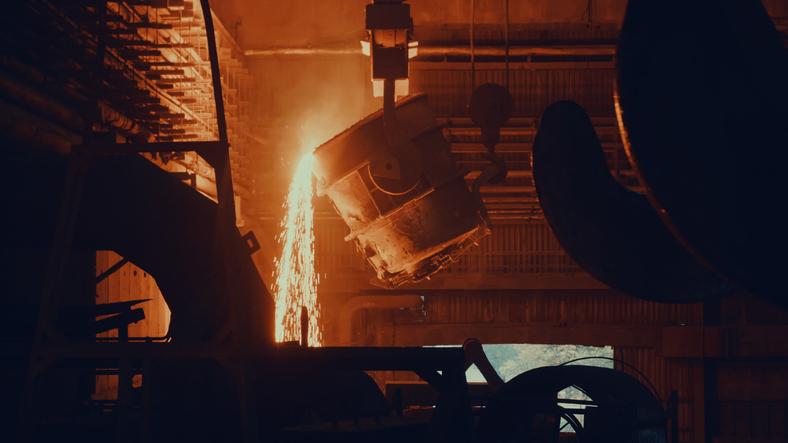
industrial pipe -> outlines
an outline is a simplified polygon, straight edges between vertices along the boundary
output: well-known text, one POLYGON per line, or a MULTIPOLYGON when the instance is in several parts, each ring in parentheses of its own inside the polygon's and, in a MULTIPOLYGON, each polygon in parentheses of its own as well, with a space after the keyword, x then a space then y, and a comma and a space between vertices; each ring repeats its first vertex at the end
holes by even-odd
MULTIPOLYGON (((0 113, 3 117, 0 121, 0 133, 14 141, 13 145, 29 151, 31 147, 43 151, 48 150, 61 154, 67 154, 73 145, 82 143, 82 138, 77 134, 49 121, 35 115, 5 100, 0 99, 0 113)), ((4 150, 9 148, 5 145, 4 150)))
MULTIPOLYGON (((508 51, 509 57, 539 56, 610 56, 615 55, 615 45, 612 41, 598 44, 579 44, 551 45, 545 44, 531 45, 509 46, 508 51)), ((313 47, 289 47, 252 49, 244 51, 244 55, 250 57, 293 56, 320 56, 363 55, 362 51, 360 46, 333 47, 313 47)), ((458 56, 469 57, 473 53, 475 57, 506 57, 507 53, 506 47, 492 46, 474 46, 473 51, 468 45, 442 45, 428 46, 418 46, 417 57, 443 57, 458 56)))
POLYGON ((153 140, 154 136, 148 129, 142 126, 137 122, 118 111, 104 101, 98 101, 99 114, 102 122, 116 129, 122 134, 133 140, 140 142, 149 142, 153 140))
MULTIPOLYGON (((31 110, 43 118, 49 119, 66 129, 75 133, 82 133, 85 127, 85 119, 76 106, 70 106, 27 83, 19 80, 8 74, 0 73, 0 95, 7 97, 17 103, 22 103, 31 110)), ((117 130, 123 135, 138 142, 151 141, 153 136, 149 130, 117 110, 101 99, 98 103, 101 123, 106 124, 117 130)), ((35 68, 19 63, 8 65, 20 76, 33 79, 38 83, 43 83, 47 81, 46 77, 35 68)), ((60 147, 54 146, 58 152, 65 152, 60 147)))
MULTIPOLYGON (((53 149, 55 152, 66 153, 70 151, 71 145, 82 143, 81 134, 85 128, 84 117, 76 110, 71 108, 48 95, 24 83, 4 74, 0 74, 0 94, 16 103, 22 104, 37 116, 30 115, 18 105, 8 104, 8 113, 3 113, 8 117, 16 115, 25 117, 19 119, 18 123, 13 124, 6 133, 16 133, 21 141, 29 141, 40 147, 53 149), (28 136, 24 135, 24 130, 18 126, 31 126, 31 121, 37 129, 29 131, 28 136), (59 134, 63 137, 43 137, 43 134, 50 132, 59 134)), ((152 140, 152 134, 145 128, 116 110, 104 102, 99 102, 99 109, 102 122, 118 130, 121 134, 138 141, 148 141, 152 140)))
POLYGON ((73 132, 80 132, 84 127, 84 121, 81 115, 74 110, 58 102, 51 97, 4 73, 0 73, 0 96, 3 96, 17 103, 23 104, 43 117, 53 119, 56 123, 73 132))
MULTIPOLYGON (((508 57, 541 56, 611 56, 615 54, 615 44, 582 45, 545 45, 523 46, 508 46, 508 57)), ((418 51, 418 57, 430 57, 471 56, 470 49, 466 46, 419 46, 418 51)), ((473 53, 475 57, 506 57, 507 51, 506 47, 492 46, 474 46, 473 53)))
POLYGON ((348 345, 353 344, 352 329, 352 321, 355 314, 362 309, 420 309, 423 305, 423 300, 421 296, 417 295, 362 295, 352 297, 343 304, 339 312, 339 327, 338 336, 340 345, 348 345))

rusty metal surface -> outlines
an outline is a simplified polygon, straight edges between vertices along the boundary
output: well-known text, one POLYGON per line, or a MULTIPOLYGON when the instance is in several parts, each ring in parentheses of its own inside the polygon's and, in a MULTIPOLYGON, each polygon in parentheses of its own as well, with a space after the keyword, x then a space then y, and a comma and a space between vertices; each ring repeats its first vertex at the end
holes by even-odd
MULTIPOLYGON (((394 285, 421 280, 433 274, 452 261, 467 248, 490 233, 480 213, 480 204, 471 194, 464 179, 455 166, 448 146, 427 103, 426 96, 421 95, 408 98, 397 103, 396 115, 402 138, 410 140, 420 157, 419 163, 423 171, 417 183, 410 191, 396 195, 381 189, 372 178, 372 166, 377 158, 387 155, 381 111, 371 115, 329 141, 315 151, 317 162, 316 170, 321 194, 327 195, 351 231, 345 240, 354 240, 358 248, 377 272, 378 278, 390 285, 394 285)), ((399 167, 406 168, 412 166, 403 161, 399 167)), ((404 172, 391 176, 395 181, 398 175, 407 176, 404 172)))
POLYGON ((631 1, 628 5, 617 55, 619 112, 627 152, 647 187, 651 201, 672 231, 701 257, 727 277, 749 291, 785 305, 783 261, 775 259, 774 252, 784 250, 787 243, 785 211, 776 206, 783 200, 786 189, 784 177, 788 131, 785 119, 785 104, 788 100, 788 57, 781 39, 760 1, 668 2, 631 1))

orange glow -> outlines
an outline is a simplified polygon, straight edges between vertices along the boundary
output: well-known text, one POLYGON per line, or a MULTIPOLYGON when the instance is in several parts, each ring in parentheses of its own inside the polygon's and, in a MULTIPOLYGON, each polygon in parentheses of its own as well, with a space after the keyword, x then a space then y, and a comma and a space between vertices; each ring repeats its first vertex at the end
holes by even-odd
POLYGON ((315 271, 314 248, 314 212, 313 208, 314 188, 312 171, 315 163, 315 158, 310 151, 300 159, 290 185, 287 197, 283 205, 286 213, 280 225, 281 231, 278 240, 283 246, 281 256, 275 262, 273 294, 275 298, 276 341, 280 342, 285 341, 298 341, 300 337, 300 321, 301 307, 306 306, 309 314, 309 331, 308 346, 322 346, 322 333, 319 328, 320 308, 317 302, 317 287, 318 279, 315 271))

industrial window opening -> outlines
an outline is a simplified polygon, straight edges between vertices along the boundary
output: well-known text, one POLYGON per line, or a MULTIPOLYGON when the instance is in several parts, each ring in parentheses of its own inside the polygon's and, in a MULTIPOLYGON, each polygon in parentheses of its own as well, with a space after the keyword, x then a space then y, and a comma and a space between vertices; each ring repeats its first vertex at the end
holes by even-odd
MULTIPOLYGON (((614 352, 612 346, 555 345, 537 344, 484 344, 483 348, 490 362, 499 375, 504 381, 508 381, 520 374, 529 370, 541 367, 558 365, 575 359, 593 357, 600 357, 581 361, 585 365, 613 368, 613 356, 614 352)), ((469 383, 484 382, 484 378, 476 366, 472 365, 466 372, 466 378, 469 383)), ((581 394, 578 390, 575 394, 581 394)))
MULTIPOLYGON (((126 329, 125 334, 132 339, 154 341, 160 340, 167 335, 170 321, 171 312, 157 284, 156 279, 134 263, 113 251, 101 250, 96 252, 96 305, 107 305, 137 302, 127 307, 129 310, 142 309, 144 313, 143 318, 134 318, 124 322, 122 319, 107 326, 107 330, 96 334, 101 339, 119 338, 119 327, 126 329)), ((113 311, 99 318, 112 316, 113 311)))
MULTIPOLYGON (((575 361, 579 364, 614 369, 614 352, 612 346, 590 346, 566 344, 562 345, 534 344, 483 344, 483 349, 492 366, 504 382, 508 382, 522 373, 541 367, 556 366, 575 361)), ((559 428, 561 433, 575 433, 575 427, 584 427, 584 411, 592 399, 581 390, 571 385, 557 393, 558 400, 557 404, 568 411, 576 411, 560 419, 559 428)), ((475 365, 471 365, 466 372, 466 379, 469 384, 480 384, 488 382, 475 365)))
MULTIPOLYGON (((102 307, 96 318, 96 341, 104 343, 119 342, 159 342, 167 340, 171 313, 154 277, 131 261, 113 251, 98 250, 95 259, 95 304, 102 307)), ((111 367, 97 369, 93 386, 92 401, 102 402, 117 400, 120 368, 111 367)), ((132 376, 131 388, 141 387, 143 380, 143 374, 137 373, 132 376)))
MULTIPOLYGON (((484 344, 483 348, 492 366, 503 380, 507 382, 521 373, 541 367, 559 365, 579 359, 583 359, 579 364, 609 368, 614 368, 613 356, 614 352, 612 346, 556 345, 538 344, 484 344)), ((559 406, 569 409, 585 409, 587 405, 579 403, 592 400, 585 393, 575 387, 568 387, 557 394, 559 406)), ((477 367, 473 364, 466 372, 467 383, 484 383, 485 379, 477 367)), ((574 433, 576 424, 571 423, 562 417, 559 424, 560 433, 574 433)), ((573 414, 580 426, 584 426, 584 414, 573 414)))

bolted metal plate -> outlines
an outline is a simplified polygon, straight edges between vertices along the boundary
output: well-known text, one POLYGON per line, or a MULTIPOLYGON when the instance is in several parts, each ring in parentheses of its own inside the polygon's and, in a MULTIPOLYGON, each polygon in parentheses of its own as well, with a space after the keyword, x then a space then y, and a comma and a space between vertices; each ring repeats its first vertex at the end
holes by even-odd
POLYGON ((415 188, 422 176, 423 170, 421 156, 412 143, 407 143, 403 146, 399 146, 389 150, 382 151, 371 159, 367 168, 371 181, 385 193, 393 195, 401 195, 409 192, 415 188))

